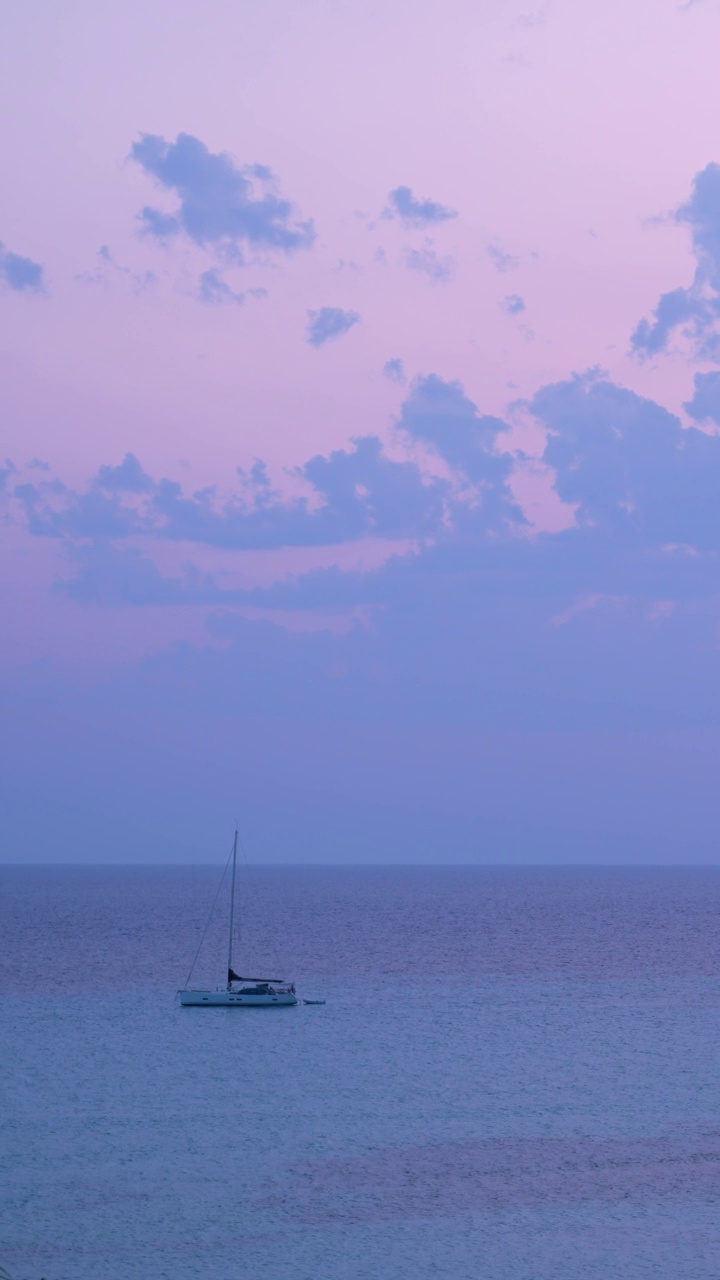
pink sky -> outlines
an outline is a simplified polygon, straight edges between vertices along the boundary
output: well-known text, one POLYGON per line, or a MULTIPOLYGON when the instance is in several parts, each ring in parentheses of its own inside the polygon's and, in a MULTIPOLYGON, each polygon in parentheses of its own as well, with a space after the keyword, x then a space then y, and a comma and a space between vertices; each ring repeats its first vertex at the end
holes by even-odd
MULTIPOLYGON (((172 477, 188 492, 212 485, 225 497, 238 489, 236 470, 262 457, 283 493, 319 495, 293 472, 314 455, 348 448, 353 436, 381 437, 387 459, 407 459, 467 490, 462 502, 483 504, 485 478, 474 481, 431 443, 394 428, 418 377, 458 381, 482 414, 503 415, 514 427, 502 448, 542 452, 546 428, 515 403, 591 367, 682 417, 696 374, 716 367, 676 335, 662 355, 641 361, 630 353, 631 334, 664 293, 691 285, 696 265, 689 228, 672 219, 700 171, 720 157, 717 61, 720 3, 667 0, 489 0, 250 2, 39 0, 7 9, 0 55, 0 163, 5 182, 0 237, 7 251, 43 265, 45 291, 1 289, 2 450, 18 468, 13 480, 83 487, 97 470, 133 452, 153 478, 172 477), (129 156, 141 134, 174 140, 183 132, 242 166, 258 163, 272 168, 280 191, 318 233, 312 249, 257 254, 238 267, 182 235, 165 247, 139 233, 138 213, 147 205, 174 214, 178 202, 129 156), (391 191, 403 186, 457 214, 422 229, 383 216, 391 191), (325 306, 361 316, 343 335, 316 348, 307 342, 308 313, 325 306), (248 294, 244 305, 209 305, 198 298, 199 278, 219 270, 227 288, 248 294), (408 265, 409 255, 435 255, 447 278, 435 279, 408 265), (404 362, 405 382, 389 380, 382 367, 392 358, 404 362)), ((38 661, 82 685, 135 677, 147 655, 169 664, 179 642, 210 657, 235 643, 208 602, 92 605, 56 589, 73 571, 89 540, 32 537, 12 507, 0 554, 0 581, 6 606, 0 627, 9 680, 32 683, 38 661)), ((415 530, 363 532, 337 546, 292 541, 249 550, 139 536, 122 541, 122 553, 142 552, 167 579, 191 571, 212 576, 226 592, 333 565, 373 573, 391 554, 434 542, 415 530)), ((621 611, 641 654, 643 627, 701 624, 660 587, 576 582, 558 589, 538 635, 583 631, 572 661, 601 651, 621 611)), ((402 582, 380 607, 340 594, 337 603, 227 605, 236 619, 276 618, 284 635, 355 630, 401 653, 400 625, 433 628, 444 606, 421 594, 404 601, 402 582)), ((514 542, 573 525, 578 505, 569 464, 563 499, 553 469, 518 461, 508 483, 531 523, 513 530, 514 542)), ((452 647, 465 615, 451 601, 447 638, 423 660, 451 672, 463 663, 452 647)), ((642 706, 663 705, 670 640, 657 659, 657 689, 642 706)), ((698 635, 682 632, 679 666, 692 672, 698 635)), ((493 618, 513 636, 502 602, 493 618)), ((586 518, 586 529, 602 528, 603 510, 586 518)), ((278 671, 295 661, 279 648, 278 671)))
POLYGON ((165 5, 76 3, 17 6, 7 15, 0 77, 4 119, 15 122, 0 142, 6 189, 0 240, 45 265, 51 295, 43 301, 6 296, 2 378, 6 402, 5 449, 20 460, 37 453, 70 478, 132 449, 150 466, 176 474, 186 459, 199 479, 214 481, 258 452, 276 465, 294 464, 359 432, 386 432, 400 396, 379 373, 387 358, 401 356, 408 370, 459 378, 484 410, 494 412, 543 383, 599 363, 622 382, 677 407, 690 390, 687 364, 666 359, 655 369, 627 359, 628 336, 662 291, 691 276, 685 231, 648 222, 686 199, 694 173, 716 154, 718 7, 706 1, 686 10, 669 1, 550 3, 336 4, 180 3, 165 5), (164 199, 127 155, 141 131, 173 138, 183 129, 243 163, 257 160, 274 168, 282 189, 316 224, 320 241, 314 251, 235 274, 235 285, 263 285, 270 295, 240 308, 199 306, 188 292, 210 255, 193 248, 164 252, 137 239, 134 218, 141 205, 164 199), (433 231, 438 252, 458 261, 453 281, 436 286, 399 263, 405 243, 424 240, 378 218, 391 188, 402 183, 459 211, 459 217, 433 231), (328 302, 360 311, 363 323, 344 341, 315 352, 304 341, 305 310, 328 302), (159 274, 158 285, 137 297, 119 271, 106 287, 77 281, 96 269, 95 252, 105 243, 122 267, 159 274), (498 275, 485 249, 493 241, 521 260, 516 271, 498 275), (505 293, 521 294, 528 309, 518 321, 498 309, 505 293), (388 262, 373 261, 380 246, 388 262))

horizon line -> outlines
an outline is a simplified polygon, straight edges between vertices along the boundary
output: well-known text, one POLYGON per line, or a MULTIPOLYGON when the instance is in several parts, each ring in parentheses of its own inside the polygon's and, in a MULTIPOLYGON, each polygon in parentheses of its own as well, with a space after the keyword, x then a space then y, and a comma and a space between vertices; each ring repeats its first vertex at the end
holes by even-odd
MULTIPOLYGON (((530 869, 565 869, 570 870, 615 869, 637 870, 648 869, 720 869, 720 859, 716 862, 507 862, 351 862, 346 863, 328 862, 251 862, 244 864, 253 869, 320 869, 339 870, 379 868, 396 869, 493 869, 497 870, 530 869)), ((169 862, 63 862, 44 862, 34 861, 18 862, 0 861, 0 869, 91 869, 106 868, 149 869, 222 869, 226 864, 219 862, 191 862, 187 861, 169 862)))

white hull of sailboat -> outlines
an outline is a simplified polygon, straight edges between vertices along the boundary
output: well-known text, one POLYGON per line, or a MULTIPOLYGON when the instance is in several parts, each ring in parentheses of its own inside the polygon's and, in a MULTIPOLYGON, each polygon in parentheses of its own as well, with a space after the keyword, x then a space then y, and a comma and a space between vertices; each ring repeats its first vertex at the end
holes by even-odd
POLYGON ((291 993, 271 993, 245 994, 230 992, 223 990, 217 991, 185 990, 180 992, 180 1003, 184 1006, 227 1007, 257 1007, 292 1006, 298 1003, 298 997, 291 993))

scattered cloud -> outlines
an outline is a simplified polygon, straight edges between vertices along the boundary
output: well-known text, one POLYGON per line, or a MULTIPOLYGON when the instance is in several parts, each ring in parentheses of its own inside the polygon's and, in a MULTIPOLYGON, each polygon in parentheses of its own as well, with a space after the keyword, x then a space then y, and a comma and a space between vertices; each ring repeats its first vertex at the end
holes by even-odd
POLYGON ((259 164, 238 166, 229 154, 211 152, 201 140, 182 132, 173 143, 158 135, 144 134, 131 147, 131 158, 161 187, 176 198, 175 209, 170 213, 148 205, 138 214, 142 230, 155 240, 167 242, 183 235, 199 247, 212 250, 237 266, 245 261, 247 252, 286 253, 311 247, 316 237, 312 221, 301 219, 292 203, 278 192, 275 177, 269 167, 259 164))
POLYGON ((27 257, 22 256, 10 251, 0 241, 0 282, 12 291, 19 292, 41 294, 45 292, 44 271, 42 265, 27 257))
POLYGON ((77 281, 82 283, 104 285, 109 283, 111 272, 123 270, 115 262, 107 244, 100 246, 96 254, 96 264, 93 270, 79 273, 74 277, 77 281))
POLYGON ((199 282, 199 291, 198 295, 201 301, 213 305, 232 303, 242 305, 245 301, 245 293, 234 291, 226 282, 217 268, 210 268, 201 274, 199 282))
POLYGON ((151 540, 183 542, 238 549, 336 545, 370 536, 392 539, 434 538, 443 530, 452 508, 452 521, 479 529, 500 529, 524 523, 508 484, 513 461, 498 445, 507 428, 503 420, 481 415, 460 386, 433 375, 416 380, 404 402, 396 428, 411 450, 419 442, 462 477, 462 484, 474 486, 471 505, 453 498, 458 481, 424 473, 416 460, 390 458, 378 436, 354 439, 351 447, 311 458, 296 473, 311 496, 288 499, 272 487, 265 464, 258 460, 249 472, 239 471, 237 492, 222 496, 213 486, 187 494, 175 480, 150 477, 134 454, 128 453, 119 465, 101 467, 86 489, 74 491, 55 478, 30 483, 18 479, 12 488, 28 528, 35 535, 75 542, 87 540, 119 541, 142 536, 151 540))
POLYGON ((313 347, 320 347, 328 341, 344 334, 361 321, 360 314, 352 310, 345 310, 341 308, 325 306, 317 310, 308 310, 307 342, 313 347))
MULTIPOLYGON (((257 461, 249 472, 238 471, 238 490, 223 497, 212 487, 186 494, 175 480, 150 478, 135 455, 128 453, 119 465, 102 467, 84 491, 74 491, 55 479, 30 484, 18 480, 12 487, 30 533, 75 544, 89 540, 115 542, 143 536, 150 541, 185 542, 231 549, 269 549, 281 547, 338 545, 370 536, 401 540, 432 535, 442 522, 445 503, 451 488, 448 481, 423 475, 416 462, 389 458, 377 436, 355 439, 350 448, 311 458, 295 473, 312 496, 287 499, 271 485, 264 462, 257 461)), ((10 485, 15 473, 9 469, 6 480, 10 485)))
POLYGON ((498 272, 502 274, 505 274, 518 268, 520 264, 520 259, 516 256, 510 253, 498 242, 493 242, 486 247, 486 252, 498 272))
POLYGON ((694 394, 690 401, 686 402, 684 407, 689 415, 698 422, 711 422, 720 427, 720 372, 714 372, 696 374, 694 380, 694 394))
POLYGON ((458 382, 448 382, 435 374, 415 380, 402 406, 397 428, 412 441, 422 443, 441 458, 454 474, 475 486, 475 491, 482 494, 482 501, 467 509, 461 500, 454 508, 453 519, 456 527, 470 523, 477 527, 500 529, 523 525, 524 517, 511 492, 509 481, 513 468, 513 457, 501 447, 501 440, 509 428, 504 421, 491 415, 483 415, 458 382))
MULTIPOLYGON (((407 444, 407 459, 390 458, 378 436, 360 437, 350 447, 310 458, 296 473, 310 496, 288 498, 274 488, 262 461, 238 475, 237 491, 222 495, 214 486, 188 493, 174 480, 153 478, 132 453, 115 466, 102 466, 86 488, 73 491, 52 475, 27 482, 10 466, 4 477, 31 534, 67 540, 144 538, 234 548, 335 545, 365 537, 428 540, 465 555, 472 540, 489 538, 510 570, 527 539, 516 537, 528 525, 511 484, 518 460, 508 446, 509 426, 503 419, 482 413, 460 385, 433 374, 415 380, 405 396, 396 424, 398 442, 407 444), (442 461, 441 474, 425 473, 414 455, 418 444, 442 461)), ((569 566, 583 579, 584 594, 618 594, 645 578, 646 585, 665 576, 662 599, 676 595, 680 562, 667 549, 696 548, 691 569, 683 560, 682 575, 706 575, 708 556, 720 552, 720 436, 682 425, 675 414, 593 372, 541 388, 525 407, 547 435, 542 464, 549 469, 558 496, 574 515, 572 528, 541 536, 547 565, 556 564, 545 586, 551 591, 569 566), (593 566, 604 566, 597 578, 593 566)), ((717 375, 698 375, 691 411, 700 419, 719 413, 717 375)), ((392 376, 405 371, 392 361, 392 376)))
POLYGON ((690 199, 673 213, 673 218, 676 223, 690 228, 696 267, 692 283, 686 287, 679 287, 661 295, 650 321, 645 317, 638 324, 631 338, 631 350, 643 359, 666 351, 672 337, 678 333, 689 342, 697 357, 714 360, 720 357, 720 164, 710 163, 695 176, 690 199))
POLYGON ((403 360, 395 357, 387 361, 383 367, 383 374, 388 380, 401 385, 405 385, 407 381, 403 360))
POLYGON ((625 547, 651 547, 656 557, 667 547, 691 546, 708 551, 720 549, 720 507, 715 496, 720 490, 720 436, 712 436, 696 428, 683 428, 677 416, 655 403, 592 373, 540 390, 529 407, 549 433, 543 460, 556 472, 555 488, 564 502, 575 505, 577 525, 591 532, 598 543, 606 535, 625 547))
POLYGON ((382 216, 386 218, 398 218, 407 229, 422 229, 448 221, 457 217, 457 211, 430 199, 416 197, 409 186, 399 186, 389 193, 387 205, 382 216))
POLYGON ((153 486, 151 478, 143 469, 136 456, 128 452, 120 465, 105 465, 100 467, 93 485, 95 489, 110 493, 145 493, 151 490, 153 486))
POLYGON ((115 279, 124 279, 130 283, 134 293, 139 294, 156 285, 158 278, 153 271, 135 272, 117 262, 110 250, 108 245, 102 245, 96 254, 97 262, 95 267, 92 271, 82 272, 75 276, 76 281, 85 284, 107 286, 115 279))
MULTIPOLYGON (((274 487, 262 461, 238 475, 234 491, 186 490, 171 479, 152 477, 133 454, 100 470, 88 485, 74 491, 52 475, 35 476, 30 484, 10 467, 4 477, 11 511, 35 535, 59 539, 68 557, 69 574, 57 589, 86 605, 191 606, 212 611, 229 647, 215 674, 225 700, 229 690, 258 712, 281 701, 286 715, 415 724, 420 720, 497 728, 646 728, 720 723, 720 686, 717 682, 717 575, 720 562, 720 436, 683 426, 675 414, 593 372, 542 387, 525 407, 547 439, 541 462, 571 516, 562 529, 533 531, 512 491, 518 462, 506 421, 483 413, 460 385, 433 374, 413 381, 398 411, 392 458, 376 435, 309 460, 296 472, 309 496, 289 498, 274 487), (388 540, 391 548, 370 568, 316 568, 281 574, 271 585, 240 585, 206 569, 200 548, 241 550, 352 545, 364 539, 388 540), (301 637, 284 630, 283 617, 362 614, 372 625, 352 624, 343 636, 320 632, 301 637), (168 561, 167 543, 181 545, 184 562, 172 571, 158 566, 168 561), (278 621, 277 626, 238 617, 241 608, 278 621)), ((209 689, 209 651, 190 647, 161 659, 162 670, 209 689)), ((712 410, 716 385, 696 381, 697 415, 712 410)))
POLYGON ((505 296, 500 305, 501 305, 508 315, 513 316, 523 313, 526 309, 526 305, 522 297, 517 294, 511 294, 505 296))
POLYGON ((667 349, 670 339, 682 325, 687 336, 697 339, 703 348, 707 345, 707 335, 712 329, 714 315, 712 306, 706 301, 693 295, 693 290, 680 287, 661 296, 650 320, 643 318, 638 324, 631 337, 631 348, 634 353, 644 357, 652 357, 667 349))
POLYGON ((409 269, 425 275, 432 281, 436 283, 445 283, 451 279, 456 265, 455 261, 451 256, 438 254, 431 241, 427 240, 421 248, 407 247, 405 254, 405 263, 409 269))
POLYGON ((9 459, 5 459, 4 463, 0 465, 0 492, 6 490, 12 477, 16 476, 17 472, 17 466, 9 459))
POLYGON ((545 25, 549 14, 550 5, 549 2, 543 4, 534 10, 529 10, 519 15, 516 21, 516 25, 528 29, 540 27, 545 25))

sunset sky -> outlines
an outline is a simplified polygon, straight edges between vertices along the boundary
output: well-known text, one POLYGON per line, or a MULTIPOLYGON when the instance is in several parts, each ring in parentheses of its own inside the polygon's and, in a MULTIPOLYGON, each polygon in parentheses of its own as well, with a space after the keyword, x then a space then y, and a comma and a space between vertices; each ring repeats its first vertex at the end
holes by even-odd
POLYGON ((720 122, 717 64, 720 6, 715 0, 546 0, 385 0, 219 0, 34 2, 7 10, 0 56, 4 196, 0 217, 2 443, 3 859, 9 861, 219 861, 237 817, 252 859, 269 862, 716 862, 720 848, 720 588, 720 122))

